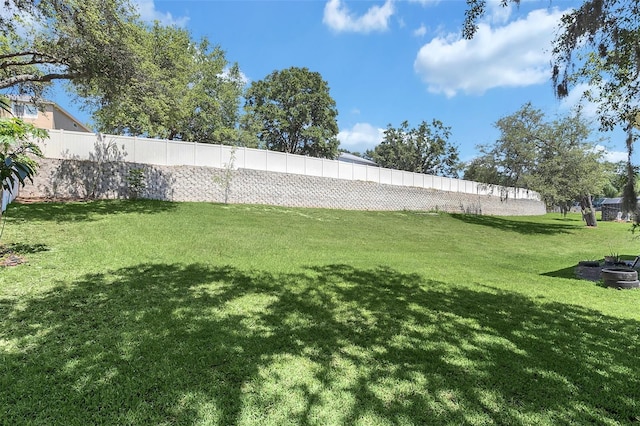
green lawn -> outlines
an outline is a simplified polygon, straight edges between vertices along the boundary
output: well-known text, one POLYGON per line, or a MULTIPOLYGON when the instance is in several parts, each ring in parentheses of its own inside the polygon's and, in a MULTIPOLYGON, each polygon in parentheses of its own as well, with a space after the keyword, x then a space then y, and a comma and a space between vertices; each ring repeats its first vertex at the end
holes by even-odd
POLYGON ((611 425, 640 423, 640 291, 607 289, 573 276, 573 267, 581 260, 600 259, 613 250, 632 257, 640 253, 640 241, 634 239, 627 224, 601 223, 597 229, 584 228, 579 216, 496 217, 400 212, 358 212, 197 203, 103 201, 89 203, 10 205, 2 242, 24 256, 28 263, 0 269, 0 424, 85 425, 93 424, 384 425, 441 424, 611 425))

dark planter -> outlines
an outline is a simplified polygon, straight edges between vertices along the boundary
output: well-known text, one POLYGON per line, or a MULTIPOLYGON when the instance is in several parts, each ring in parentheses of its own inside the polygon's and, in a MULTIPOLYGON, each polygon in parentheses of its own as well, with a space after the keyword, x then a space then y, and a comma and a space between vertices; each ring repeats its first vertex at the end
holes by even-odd
POLYGON ((623 267, 613 267, 611 268, 604 268, 601 273, 601 277, 607 287, 626 289, 635 288, 640 288, 640 283, 638 280, 638 272, 632 269, 623 267))

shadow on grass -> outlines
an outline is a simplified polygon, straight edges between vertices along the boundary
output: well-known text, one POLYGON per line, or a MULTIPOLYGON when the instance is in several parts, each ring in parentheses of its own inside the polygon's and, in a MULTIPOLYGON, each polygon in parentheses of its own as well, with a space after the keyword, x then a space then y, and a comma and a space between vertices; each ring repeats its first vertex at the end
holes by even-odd
POLYGON ((44 244, 40 243, 29 244, 23 243, 12 243, 7 245, 0 244, 0 254, 12 253, 23 254, 30 254, 42 252, 49 251, 49 247, 44 244))
POLYGON ((71 202, 48 202, 23 204, 19 203, 11 204, 7 211, 6 218, 10 220, 26 220, 63 222, 74 221, 91 221, 103 215, 126 213, 153 214, 171 210, 176 207, 176 203, 154 200, 97 200, 93 201, 71 202))
POLYGON ((567 221, 563 224, 549 223, 543 223, 521 220, 515 220, 502 218, 491 216, 460 214, 451 214, 451 217, 470 224, 485 226, 505 231, 515 232, 526 235, 543 235, 566 234, 578 228, 585 226, 576 221, 567 221))
POLYGON ((560 269, 555 271, 547 272, 539 275, 558 278, 570 279, 581 280, 583 279, 576 275, 576 269, 579 265, 574 265, 569 267, 560 269))
POLYGON ((374 424, 604 424, 640 422, 640 371, 637 367, 638 330, 640 322, 607 317, 601 313, 564 304, 538 304, 520 295, 488 288, 477 290, 452 286, 382 267, 364 270, 345 265, 316 266, 298 274, 278 274, 200 265, 146 264, 92 275, 27 300, 0 299, 0 416, 7 424, 32 423, 61 424, 350 424, 361 423, 374 424))

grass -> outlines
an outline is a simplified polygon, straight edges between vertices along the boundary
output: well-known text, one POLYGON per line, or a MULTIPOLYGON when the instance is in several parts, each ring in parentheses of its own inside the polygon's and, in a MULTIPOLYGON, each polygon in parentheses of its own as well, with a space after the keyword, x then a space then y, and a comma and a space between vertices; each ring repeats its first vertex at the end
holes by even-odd
POLYGON ((145 201, 101 201, 88 203, 11 205, 2 241, 26 257, 28 263, 0 270, 0 424, 84 425, 88 424, 355 425, 462 424, 588 424, 611 425, 640 423, 640 290, 616 291, 574 277, 573 268, 580 260, 601 259, 612 247, 629 257, 640 253, 640 246, 623 223, 601 223, 597 229, 586 229, 578 216, 496 217, 400 212, 361 212, 145 201))

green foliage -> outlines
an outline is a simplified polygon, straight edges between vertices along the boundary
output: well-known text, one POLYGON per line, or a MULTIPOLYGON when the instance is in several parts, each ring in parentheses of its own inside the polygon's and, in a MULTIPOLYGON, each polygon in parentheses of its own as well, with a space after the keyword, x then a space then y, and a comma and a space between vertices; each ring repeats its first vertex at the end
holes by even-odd
POLYGON ((229 65, 222 50, 216 46, 211 46, 206 37, 197 43, 192 40, 190 33, 186 30, 174 27, 168 27, 155 23, 139 41, 140 75, 128 81, 117 94, 108 98, 98 98, 94 118, 100 131, 108 133, 138 135, 165 139, 229 144, 238 142, 239 105, 244 82, 237 64, 229 65))
POLYGON ((502 217, 432 214, 421 212, 365 212, 200 203, 110 200, 94 202, 16 205, 5 234, 10 245, 30 264, 1 269, 0 282, 0 406, 5 424, 201 424, 224 425, 342 424, 599 425, 635 424, 640 414, 640 370, 637 366, 640 291, 615 291, 575 277, 574 267, 579 260, 600 258, 612 237, 621 255, 638 254, 626 224, 603 223, 599 229, 585 229, 579 216, 502 217))
POLYGON ((70 80, 77 89, 84 91, 89 89, 106 97, 118 92, 122 84, 136 75, 138 60, 136 51, 137 41, 143 29, 139 22, 134 7, 126 0, 107 0, 93 1, 71 0, 44 0, 40 1, 10 0, 4 3, 10 7, 0 17, 0 25, 6 30, 0 38, 0 89, 12 89, 38 98, 49 82, 56 80, 70 80))
MULTIPOLYGON (((608 162, 604 164, 607 181, 606 190, 603 195, 607 198, 621 197, 623 190, 627 185, 629 178, 628 161, 621 161, 617 163, 612 163, 608 162)), ((638 179, 640 179, 640 166, 632 166, 632 178, 634 181, 634 186, 638 188, 638 179)))
POLYGON ((383 167, 419 173, 456 177, 459 169, 459 155, 456 147, 448 142, 450 135, 450 128, 445 126, 438 120, 434 120, 429 124, 423 121, 417 128, 409 128, 409 124, 406 120, 398 128, 394 128, 389 124, 384 133, 384 140, 372 150, 366 151, 366 157, 371 159, 383 167))
POLYGON ((214 177, 213 181, 220 186, 224 194, 224 204, 228 204, 230 193, 234 175, 235 162, 236 158, 237 146, 233 146, 230 153, 229 161, 225 163, 223 167, 222 174, 214 177))
POLYGON ((573 202, 591 194, 601 194, 608 183, 607 176, 602 160, 602 155, 589 140, 590 132, 589 126, 580 115, 579 111, 570 116, 560 118, 550 122, 546 121, 543 113, 528 103, 514 114, 502 118, 495 124, 501 133, 500 139, 492 145, 479 146, 481 156, 471 162, 465 172, 465 179, 480 181, 488 184, 526 188, 539 192, 548 206, 559 206, 566 211, 573 202))
POLYGON ((9 114, 12 114, 11 105, 10 101, 7 98, 0 95, 0 110, 1 110, 9 114))
POLYGON ((512 187, 528 188, 527 180, 534 170, 537 159, 537 152, 541 141, 546 139, 543 113, 528 103, 515 113, 500 119, 495 123, 495 127, 500 131, 500 137, 493 145, 482 145, 478 146, 481 155, 465 175, 465 179, 474 180, 491 184, 512 187))
POLYGON ((44 130, 36 128, 32 124, 26 123, 18 118, 0 118, 0 179, 2 182, 3 190, 11 191, 15 184, 25 185, 27 179, 33 182, 33 176, 37 173, 38 163, 33 157, 41 157, 43 156, 37 142, 48 137, 48 133, 44 130))
POLYGON ((295 154, 334 159, 338 154, 338 127, 336 119, 337 113, 335 102, 330 96, 328 84, 324 81, 319 73, 310 71, 306 68, 292 67, 281 71, 275 71, 262 80, 253 82, 245 94, 246 101, 245 108, 246 113, 245 128, 258 130, 258 138, 267 149, 295 154))
POLYGON ((636 0, 585 0, 581 7, 573 9, 563 16, 553 50, 553 78, 558 96, 566 96, 571 88, 580 84, 585 84, 591 88, 585 93, 585 97, 599 105, 598 113, 601 129, 610 130, 619 125, 630 130, 634 125, 638 126, 640 90, 638 68, 640 61, 640 50, 638 46, 638 40, 640 36, 640 3, 636 0))
POLYGON ((143 168, 134 168, 129 170, 126 179, 127 185, 129 190, 130 198, 137 199, 141 197, 144 192, 146 188, 146 180, 143 168))

